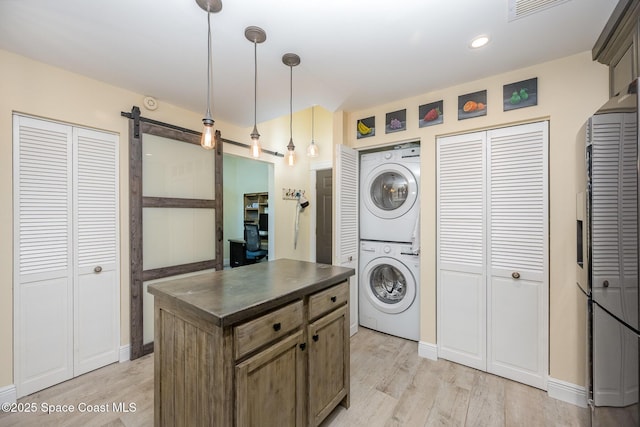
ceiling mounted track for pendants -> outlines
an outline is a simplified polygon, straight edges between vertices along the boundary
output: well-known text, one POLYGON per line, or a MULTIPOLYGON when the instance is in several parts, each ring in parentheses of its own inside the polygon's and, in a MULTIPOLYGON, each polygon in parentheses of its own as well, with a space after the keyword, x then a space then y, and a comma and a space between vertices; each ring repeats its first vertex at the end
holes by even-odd
POLYGON ((222 1, 220 0, 196 0, 196 3, 204 10, 211 13, 215 13, 219 12, 222 8, 222 1))

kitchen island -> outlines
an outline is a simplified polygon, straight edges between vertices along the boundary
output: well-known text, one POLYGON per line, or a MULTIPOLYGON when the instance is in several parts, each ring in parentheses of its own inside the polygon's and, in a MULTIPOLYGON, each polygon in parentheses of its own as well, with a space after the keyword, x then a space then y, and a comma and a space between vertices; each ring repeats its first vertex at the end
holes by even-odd
POLYGON ((353 269, 293 260, 282 259, 233 269, 200 274, 150 285, 149 292, 155 296, 154 377, 154 421, 156 426, 316 426, 339 404, 349 407, 349 291, 348 278, 355 273, 353 269))

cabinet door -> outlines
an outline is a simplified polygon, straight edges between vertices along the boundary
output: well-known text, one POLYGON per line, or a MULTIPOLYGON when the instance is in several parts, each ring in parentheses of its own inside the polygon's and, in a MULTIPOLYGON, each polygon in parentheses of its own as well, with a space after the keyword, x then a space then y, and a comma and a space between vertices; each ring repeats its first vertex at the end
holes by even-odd
POLYGON ((241 426, 277 427, 286 426, 300 426, 304 425, 303 411, 306 394, 304 388, 304 357, 303 332, 299 331, 291 336, 284 339, 236 366, 236 425, 241 426))
MULTIPOLYGON (((309 425, 316 426, 349 394, 349 329, 347 311, 349 306, 345 305, 340 308, 319 319, 308 326, 309 354, 309 425)), ((344 406, 349 406, 347 401, 344 406)))

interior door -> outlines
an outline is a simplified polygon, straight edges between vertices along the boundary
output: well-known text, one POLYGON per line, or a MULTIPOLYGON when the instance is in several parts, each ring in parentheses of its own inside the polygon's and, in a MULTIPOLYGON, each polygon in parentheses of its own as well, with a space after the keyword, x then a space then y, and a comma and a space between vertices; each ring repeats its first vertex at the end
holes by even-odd
POLYGON ((333 223, 332 218, 333 214, 332 173, 332 169, 325 169, 316 171, 316 263, 332 264, 332 249, 333 223))
POLYGON ((358 236, 358 153, 354 150, 343 145, 337 145, 335 166, 336 174, 336 187, 335 191, 336 211, 335 237, 336 241, 336 265, 355 269, 356 275, 349 277, 350 297, 350 335, 356 334, 358 327, 358 254, 359 247, 358 236))
POLYGON ((442 138, 437 143, 438 190, 437 203, 437 239, 438 356, 546 390, 548 366, 548 184, 547 169, 548 121, 442 138))
POLYGON ((547 165, 548 121, 488 131, 488 256, 490 269, 488 283, 488 371, 539 388, 546 389, 548 356, 548 202, 547 165))
POLYGON ((119 360, 120 333, 119 328, 120 309, 119 244, 118 139, 118 135, 74 127, 75 148, 74 153, 74 206, 75 277, 74 300, 74 376, 79 375, 119 360))
POLYGON ((485 175, 485 158, 486 132, 479 132, 438 139, 437 150, 437 237, 438 243, 437 266, 437 317, 438 353, 440 357, 486 371, 486 275, 485 270, 486 258, 485 247, 486 235, 484 223, 486 208, 484 197, 486 192, 485 175))

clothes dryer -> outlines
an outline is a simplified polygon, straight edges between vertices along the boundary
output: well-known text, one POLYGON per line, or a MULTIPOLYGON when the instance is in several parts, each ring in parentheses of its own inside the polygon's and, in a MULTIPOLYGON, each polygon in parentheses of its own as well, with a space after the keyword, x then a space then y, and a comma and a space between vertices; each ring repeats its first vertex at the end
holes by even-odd
POLYGON ((415 341, 419 341, 419 293, 419 256, 411 251, 411 245, 388 242, 360 241, 359 300, 359 323, 364 327, 415 341))
POLYGON ((391 150, 362 154, 360 158, 360 239, 399 242, 412 242, 417 239, 418 229, 419 210, 420 146, 410 146, 391 150))

